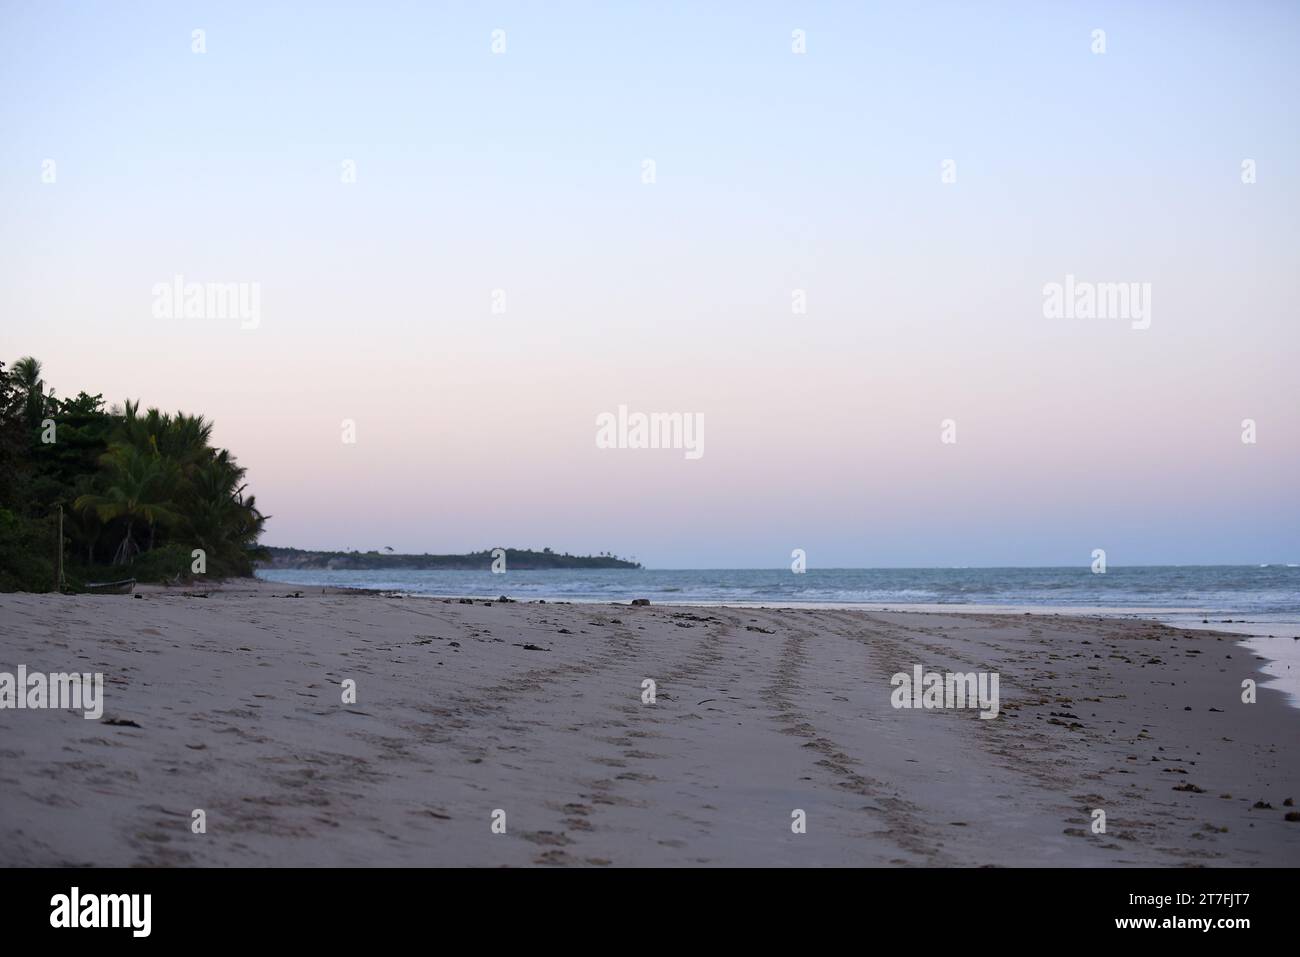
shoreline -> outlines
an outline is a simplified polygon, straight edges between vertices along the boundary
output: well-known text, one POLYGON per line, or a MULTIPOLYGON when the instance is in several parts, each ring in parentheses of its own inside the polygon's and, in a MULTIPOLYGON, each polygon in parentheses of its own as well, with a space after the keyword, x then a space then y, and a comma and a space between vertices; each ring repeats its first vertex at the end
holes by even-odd
MULTIPOLYGON (((970 603, 914 603, 793 602, 785 604, 768 602, 710 602, 658 600, 652 603, 663 607, 849 611, 876 613, 891 612, 914 614, 1034 616, 1144 622, 1189 630, 1237 635, 1240 645, 1266 663, 1261 669, 1269 681, 1261 686, 1282 692, 1291 708, 1300 710, 1300 636, 1300 621, 1259 622, 1206 619, 1209 614, 1225 614, 1192 607, 1077 606, 985 605, 970 603)), ((497 597, 486 595, 440 595, 397 590, 346 586, 299 585, 255 577, 257 582, 294 588, 320 588, 343 592, 399 596, 405 599, 496 601, 497 597)), ((524 603, 591 605, 620 605, 606 599, 528 599, 510 599, 524 603)))
MULTIPOLYGON (((772 608, 883 611, 906 611, 947 613, 961 609, 977 614, 1020 614, 1127 617, 1193 627, 1263 636, 1258 629, 1271 629, 1280 633, 1269 637, 1300 637, 1300 608, 1283 611, 1244 610, 1238 607, 1228 609, 1200 604, 1165 605, 1136 603, 1060 603, 1013 601, 994 602, 885 600, 881 601, 837 601, 786 599, 718 599, 710 597, 671 598, 649 586, 629 587, 620 595, 567 596, 560 598, 530 594, 515 601, 564 601, 574 603, 615 604, 635 598, 648 598, 656 604, 705 607, 772 608), (1247 624, 1251 628, 1216 628, 1211 626, 1247 624)), ((493 600, 500 594, 503 581, 493 583, 490 593, 415 591, 396 583, 383 585, 306 582, 264 577, 265 569, 259 568, 253 577, 256 581, 289 587, 327 587, 435 599, 469 597, 478 600, 493 600)))
MULTIPOLYGON (((784 604, 767 602, 680 602, 660 600, 652 603, 662 607, 685 608, 727 608, 784 611, 859 611, 867 613, 901 613, 905 614, 1034 616, 1141 622, 1188 630, 1235 636, 1239 645, 1264 663, 1259 670, 1268 680, 1259 686, 1281 692, 1292 709, 1300 710, 1300 638, 1232 627, 1249 621, 1173 619, 1172 615, 1185 614, 1200 617, 1207 613, 1198 609, 1118 606, 1098 607, 919 603, 915 604, 806 602, 784 604)), ((281 586, 313 594, 361 594, 443 602, 466 600, 496 603, 502 595, 441 595, 405 592, 400 590, 334 585, 300 585, 254 577, 220 580, 207 587, 232 593, 244 590, 260 593, 264 587, 281 586)), ((510 599, 511 603, 565 605, 609 605, 616 608, 631 604, 599 599, 527 599, 510 599)), ((136 588, 166 592, 178 586, 144 585, 136 588)), ((1278 632, 1292 629, 1274 628, 1278 632)))
POLYGON ((0 766, 0 866, 655 865, 1186 866, 1300 864, 1300 823, 1284 821, 1286 798, 1300 798, 1300 740, 1284 697, 1261 684, 1255 705, 1239 701, 1242 677, 1264 677, 1233 636, 1116 619, 836 610, 430 601, 339 591, 243 582, 197 591, 145 587, 140 597, 0 595, 0 667, 95 670, 105 675, 104 721, 60 711, 0 711, 5 761, 0 766), (1000 711, 991 721, 968 709, 898 710, 890 702, 890 676, 916 667, 1001 674, 1000 711), (193 810, 206 812, 206 834, 190 833, 193 810), (807 833, 791 833, 793 810, 807 813, 807 833), (496 809, 510 816, 506 834, 490 830, 496 809), (356 680, 356 703, 340 700, 343 680, 356 680), (658 683, 655 703, 643 703, 644 679, 658 683), (1105 811, 1107 832, 1091 831, 1096 810, 1105 811))

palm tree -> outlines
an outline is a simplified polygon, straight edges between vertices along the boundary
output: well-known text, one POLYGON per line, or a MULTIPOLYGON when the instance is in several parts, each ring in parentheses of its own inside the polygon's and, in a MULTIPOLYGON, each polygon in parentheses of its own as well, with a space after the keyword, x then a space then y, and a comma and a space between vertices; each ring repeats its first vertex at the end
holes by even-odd
POLYGON ((111 473, 105 494, 83 494, 75 500, 74 507, 80 511, 93 510, 102 523, 122 519, 126 522, 125 534, 114 555, 113 564, 118 565, 128 563, 140 550, 133 536, 136 522, 144 522, 149 527, 151 545, 156 525, 171 525, 180 519, 169 496, 176 484, 176 468, 174 464, 158 456, 142 452, 134 446, 118 444, 111 447, 101 460, 111 473))
MULTIPOLYGON (((104 527, 94 509, 78 510, 75 506, 66 512, 66 522, 73 537, 86 544, 86 564, 93 564, 95 546, 104 527)), ((93 495, 95 491, 94 477, 90 475, 77 475, 71 490, 74 503, 81 498, 93 495)))
POLYGON ((239 565, 248 563, 249 552, 264 529, 267 518, 256 507, 255 496, 243 497, 246 486, 243 481, 246 470, 238 465, 227 450, 223 449, 211 454, 194 468, 191 487, 193 499, 187 511, 195 540, 208 552, 224 557, 233 564, 239 565))
POLYGON ((16 391, 16 399, 29 426, 36 426, 43 416, 47 401, 41 363, 33 357, 28 356, 19 359, 11 368, 11 379, 16 391))
POLYGON ((213 424, 200 415, 190 416, 178 411, 175 417, 163 415, 163 426, 157 437, 157 445, 160 453, 173 459, 184 466, 192 465, 212 453, 209 445, 213 424))
POLYGON ((170 460, 180 466, 187 479, 192 476, 194 466, 214 454, 209 444, 213 427, 212 423, 200 415, 191 416, 179 411, 173 416, 151 407, 143 416, 139 412, 139 403, 126 400, 118 433, 121 442, 170 460))

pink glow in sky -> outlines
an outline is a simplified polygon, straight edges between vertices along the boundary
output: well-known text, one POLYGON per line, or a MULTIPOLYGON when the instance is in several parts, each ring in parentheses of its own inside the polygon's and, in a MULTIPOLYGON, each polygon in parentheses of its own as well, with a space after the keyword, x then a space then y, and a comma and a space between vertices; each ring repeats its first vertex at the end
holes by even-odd
POLYGON ((410 22, 224 12, 207 17, 208 53, 189 52, 190 16, 118 10, 104 23, 10 9, 0 43, 4 141, 0 146, 0 360, 35 354, 58 393, 90 392, 209 415, 271 516, 268 544, 449 552, 503 545, 634 554, 652 567, 783 566, 797 546, 818 566, 1082 564, 1101 545, 1115 564, 1295 561, 1300 534, 1296 292, 1299 159, 1294 9, 1248 17, 1112 11, 1106 55, 1090 53, 1086 25, 1044 9, 1013 27, 955 9, 936 25, 921 12, 892 11, 887 30, 820 13, 807 55, 791 56, 786 15, 764 8, 741 24, 678 11, 595 11, 577 34, 522 6, 512 11, 509 53, 495 57, 471 12, 429 13, 419 57, 410 22), (1151 328, 1116 319, 1046 319, 1042 287, 1065 278, 1151 284, 1151 328), (595 416, 618 408, 703 415, 707 452, 596 448, 595 416), (180 273, 189 281, 259 283, 260 322, 154 317, 150 289, 180 273), (43 159, 57 159, 57 182, 41 182, 43 159), (940 442, 942 420, 956 421, 957 443, 940 442), (1245 418, 1257 422, 1257 443, 1240 441, 1245 418), (341 442, 342 420, 356 422, 356 444, 341 442), (611 50, 610 30, 642 38, 611 50), (1242 182, 1243 159, 1257 162, 1257 182, 1242 182), (653 57, 656 38, 672 45, 673 58, 653 57))

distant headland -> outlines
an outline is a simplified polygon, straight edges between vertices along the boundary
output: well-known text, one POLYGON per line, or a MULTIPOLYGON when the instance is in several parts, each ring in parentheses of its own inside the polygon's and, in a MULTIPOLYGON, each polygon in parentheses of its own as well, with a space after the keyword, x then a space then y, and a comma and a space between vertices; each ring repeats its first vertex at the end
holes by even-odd
POLYGON ((488 571, 504 552, 505 567, 511 570, 588 569, 641 569, 640 563, 605 554, 593 556, 579 556, 555 552, 548 548, 541 550, 502 548, 463 554, 400 554, 389 551, 313 551, 294 548, 265 546, 266 559, 258 563, 259 567, 288 569, 371 570, 406 569, 474 570, 488 571))

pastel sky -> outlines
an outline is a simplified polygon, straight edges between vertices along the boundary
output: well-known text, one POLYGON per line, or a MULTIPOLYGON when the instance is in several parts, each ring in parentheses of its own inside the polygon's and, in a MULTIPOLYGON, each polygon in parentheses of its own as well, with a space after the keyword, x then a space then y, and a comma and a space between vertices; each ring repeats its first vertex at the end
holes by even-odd
POLYGON ((5 3, 0 14, 0 360, 36 355, 60 395, 86 391, 209 415, 271 518, 268 544, 450 552, 506 545, 634 555, 651 567, 781 567, 802 547, 811 566, 1088 564, 1096 547, 1114 564, 1300 561, 1300 347, 1296 295, 1300 264, 1300 7, 1293 3, 711 4, 615 3, 5 3), (706 452, 596 448, 596 416, 617 410, 701 413, 706 452), (1150 321, 1045 318, 1044 284, 1078 280, 1151 284, 1150 321), (155 318, 153 288, 179 274, 188 282, 259 283, 260 320, 155 318), (955 420, 957 442, 941 443, 942 420, 955 420), (1256 421, 1257 442, 1241 442, 1245 418, 1256 421), (806 291, 807 313, 792 311, 793 290, 806 291), (342 420, 356 422, 356 443, 342 442, 342 420), (792 52, 792 31, 805 31, 806 54, 792 52))

